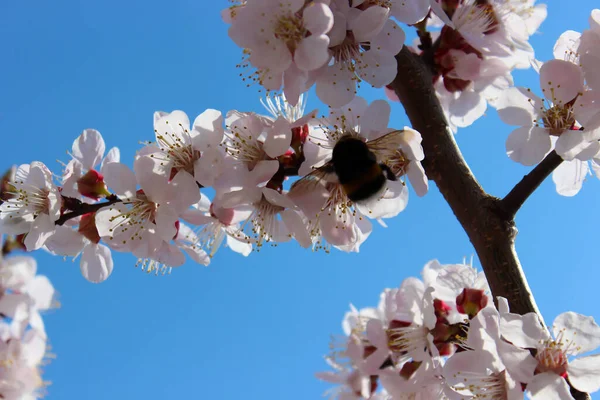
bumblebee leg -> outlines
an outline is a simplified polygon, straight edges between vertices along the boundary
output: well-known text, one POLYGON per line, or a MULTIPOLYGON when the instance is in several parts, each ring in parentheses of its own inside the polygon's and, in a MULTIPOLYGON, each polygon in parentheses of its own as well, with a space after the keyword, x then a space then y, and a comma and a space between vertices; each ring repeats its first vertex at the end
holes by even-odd
POLYGON ((388 165, 384 163, 380 163, 380 167, 383 171, 387 179, 392 181, 396 181, 397 179, 397 177, 396 176, 388 165))

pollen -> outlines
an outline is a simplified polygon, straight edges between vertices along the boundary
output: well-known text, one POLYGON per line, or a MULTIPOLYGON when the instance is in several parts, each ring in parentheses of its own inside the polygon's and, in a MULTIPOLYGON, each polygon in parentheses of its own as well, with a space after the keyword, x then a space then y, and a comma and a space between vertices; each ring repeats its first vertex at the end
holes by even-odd
POLYGON ((289 50, 293 53, 301 40, 305 38, 308 34, 307 30, 304 26, 303 20, 301 16, 302 15, 287 13, 286 14, 280 15, 274 22, 273 30, 275 38, 279 39, 285 43, 289 50))

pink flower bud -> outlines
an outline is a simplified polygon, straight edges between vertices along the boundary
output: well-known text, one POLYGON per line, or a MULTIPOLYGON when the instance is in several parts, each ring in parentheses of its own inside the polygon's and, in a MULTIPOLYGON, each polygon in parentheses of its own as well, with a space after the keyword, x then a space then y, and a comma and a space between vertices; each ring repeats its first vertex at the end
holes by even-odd
POLYGON ((304 124, 304 125, 297 127, 292 128, 292 136, 291 147, 295 148, 299 145, 303 145, 305 142, 309 134, 309 128, 308 124, 304 124))
POLYGON ((447 317, 451 311, 451 307, 443 301, 438 299, 434 299, 434 311, 438 322, 445 322, 447 317))
POLYGON ((460 313, 467 314, 469 318, 473 318, 479 311, 487 305, 488 299, 483 290, 477 289, 465 288, 461 294, 456 298, 457 309, 460 313))
POLYGON ((101 197, 105 197, 111 194, 108 191, 104 182, 102 174, 92 169, 88 171, 85 175, 78 179, 77 184, 79 193, 84 196, 92 199, 97 200, 101 197))

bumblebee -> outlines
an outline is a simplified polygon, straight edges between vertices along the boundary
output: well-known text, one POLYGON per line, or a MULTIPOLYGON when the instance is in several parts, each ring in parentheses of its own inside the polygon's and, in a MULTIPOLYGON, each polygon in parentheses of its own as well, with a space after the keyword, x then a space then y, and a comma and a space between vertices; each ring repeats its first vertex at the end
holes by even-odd
POLYGON ((381 193, 385 186, 387 180, 396 181, 397 177, 388 165, 378 160, 374 150, 392 151, 398 148, 402 141, 404 130, 395 130, 374 140, 366 142, 353 134, 345 134, 334 144, 331 160, 296 182, 291 186, 291 191, 309 190, 308 186, 315 184, 322 180, 331 181, 327 177, 334 174, 345 193, 351 201, 360 203, 370 199, 381 193))

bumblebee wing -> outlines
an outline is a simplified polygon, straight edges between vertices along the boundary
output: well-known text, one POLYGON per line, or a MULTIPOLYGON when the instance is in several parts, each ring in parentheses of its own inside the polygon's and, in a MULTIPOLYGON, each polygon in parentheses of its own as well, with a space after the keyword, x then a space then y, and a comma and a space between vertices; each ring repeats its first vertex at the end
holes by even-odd
POLYGON ((302 178, 297 181, 292 185, 290 189, 290 193, 298 191, 300 192, 305 191, 309 191, 319 184, 323 182, 327 182, 332 180, 335 178, 335 174, 332 162, 331 161, 316 169, 302 178))
POLYGON ((404 141, 405 130, 401 129, 402 130, 395 130, 379 137, 373 140, 368 140, 367 145, 372 151, 381 152, 389 151, 397 149, 404 141))

